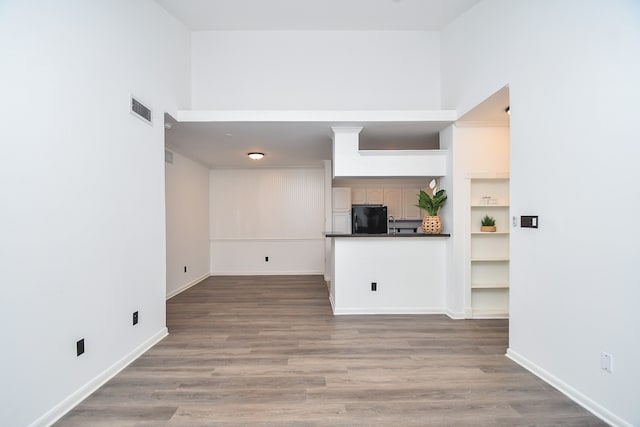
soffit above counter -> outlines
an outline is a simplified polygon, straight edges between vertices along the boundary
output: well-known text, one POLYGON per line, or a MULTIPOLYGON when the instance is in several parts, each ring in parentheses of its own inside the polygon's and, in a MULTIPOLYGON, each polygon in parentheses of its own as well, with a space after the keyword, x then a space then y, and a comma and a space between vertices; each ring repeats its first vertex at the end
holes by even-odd
POLYGON ((431 150, 438 147, 440 131, 455 122, 458 114, 453 110, 381 110, 339 111, 315 110, 246 110, 240 111, 202 110, 179 110, 164 136, 167 147, 212 168, 268 168, 291 167, 323 167, 323 161, 332 159, 332 127, 354 126, 364 128, 360 135, 360 150, 431 150), (265 152, 266 156, 260 162, 250 161, 245 154, 251 151, 265 152))

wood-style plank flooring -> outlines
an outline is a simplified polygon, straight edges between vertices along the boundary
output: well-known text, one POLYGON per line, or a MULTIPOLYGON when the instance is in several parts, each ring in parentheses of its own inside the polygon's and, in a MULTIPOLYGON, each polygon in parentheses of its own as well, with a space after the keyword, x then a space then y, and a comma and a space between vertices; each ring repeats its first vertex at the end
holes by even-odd
POLYGON ((340 426, 364 425, 415 426, 595 426, 607 425, 504 356, 507 347, 508 325, 506 320, 451 320, 443 315, 332 316, 324 279, 318 276, 211 277, 167 302, 167 319, 170 335, 97 391, 59 421, 57 426, 211 426, 215 425, 340 426))

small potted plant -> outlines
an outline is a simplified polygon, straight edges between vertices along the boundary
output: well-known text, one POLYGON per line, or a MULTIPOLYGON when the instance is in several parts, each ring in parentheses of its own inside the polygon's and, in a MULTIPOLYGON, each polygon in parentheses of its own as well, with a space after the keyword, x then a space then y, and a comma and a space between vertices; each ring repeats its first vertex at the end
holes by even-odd
POLYGON ((486 215, 482 218, 481 223, 481 232, 496 232, 495 220, 494 218, 487 215, 486 215))
POLYGON ((422 221, 422 228, 425 234, 440 234, 442 230, 442 224, 440 216, 438 214, 439 210, 444 204, 447 199, 446 191, 443 188, 434 194, 432 198, 425 190, 420 190, 420 192, 417 207, 427 212, 422 221))

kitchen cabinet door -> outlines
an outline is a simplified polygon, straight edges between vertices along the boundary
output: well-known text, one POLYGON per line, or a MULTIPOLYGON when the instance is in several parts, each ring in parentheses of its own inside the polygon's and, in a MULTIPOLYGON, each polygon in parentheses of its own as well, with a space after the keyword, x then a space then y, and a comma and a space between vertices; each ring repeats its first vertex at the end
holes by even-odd
POLYGON ((387 211, 388 216, 393 216, 396 220, 403 219, 403 209, 402 199, 403 193, 402 189, 398 188, 389 188, 384 190, 384 205, 386 205, 388 210, 387 211))
POLYGON ((354 204, 366 204, 367 202, 367 190, 364 188, 352 188, 351 191, 351 203, 354 204))
POLYGON ((402 205, 403 217, 406 219, 417 220, 422 218, 422 213, 420 209, 416 205, 418 201, 420 189, 418 188, 404 188, 402 192, 402 205))
POLYGON ((350 188, 333 188, 332 195, 332 211, 350 211, 351 207, 351 192, 350 188))
POLYGON ((342 212, 335 212, 332 214, 333 228, 333 233, 338 233, 351 234, 351 217, 350 213, 342 212))
POLYGON ((367 199, 366 203, 369 204, 384 204, 384 192, 382 188, 367 188, 366 191, 366 199, 367 199))

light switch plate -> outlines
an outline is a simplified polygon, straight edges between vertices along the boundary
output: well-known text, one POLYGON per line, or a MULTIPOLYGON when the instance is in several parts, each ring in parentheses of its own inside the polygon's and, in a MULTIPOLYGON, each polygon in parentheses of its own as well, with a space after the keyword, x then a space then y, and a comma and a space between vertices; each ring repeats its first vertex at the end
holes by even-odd
POLYGON ((538 216, 523 216, 519 217, 521 218, 520 224, 521 228, 538 228, 538 216))

